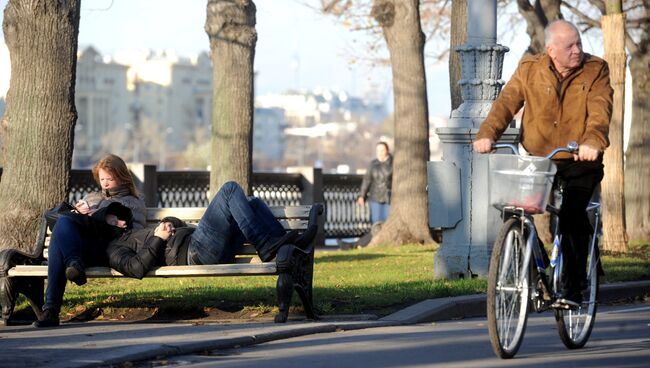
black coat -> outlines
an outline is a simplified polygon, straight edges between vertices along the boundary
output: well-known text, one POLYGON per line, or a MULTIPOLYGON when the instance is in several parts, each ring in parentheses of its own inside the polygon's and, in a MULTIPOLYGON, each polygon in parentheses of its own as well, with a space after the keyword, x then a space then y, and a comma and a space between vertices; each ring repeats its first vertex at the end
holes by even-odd
POLYGON ((155 229, 151 228, 129 231, 109 244, 106 250, 110 267, 116 270, 126 276, 141 279, 153 268, 158 265, 163 256, 166 243, 163 239, 154 236, 155 229))
POLYGON ((107 263, 105 250, 111 241, 121 236, 133 226, 133 219, 131 210, 118 202, 113 203, 96 211, 91 216, 72 212, 62 212, 59 216, 64 216, 72 219, 78 226, 79 231, 82 232, 82 236, 93 239, 93 247, 85 250, 84 255, 84 261, 87 266, 104 265, 107 263), (105 219, 108 214, 116 215, 118 218, 127 222, 127 229, 123 229, 118 227, 107 224, 105 219))
POLYGON ((195 228, 191 227, 176 228, 175 234, 166 241, 154 235, 155 228, 150 228, 131 231, 112 241, 108 246, 106 250, 110 267, 126 276, 141 279, 150 271, 157 266, 170 265, 187 265, 187 250, 191 234, 195 228))
POLYGON ((392 183, 393 163, 393 158, 390 154, 386 161, 382 162, 375 158, 371 163, 363 179, 359 195, 359 197, 382 203, 390 203, 392 183))

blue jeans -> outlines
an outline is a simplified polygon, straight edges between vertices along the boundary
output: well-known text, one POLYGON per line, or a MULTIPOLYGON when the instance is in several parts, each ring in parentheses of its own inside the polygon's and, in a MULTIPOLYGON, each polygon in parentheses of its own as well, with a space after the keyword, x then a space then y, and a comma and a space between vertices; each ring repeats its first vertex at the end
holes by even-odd
POLYGON ((192 236, 188 250, 188 264, 208 264, 231 263, 234 259, 236 252, 246 241, 257 245, 266 243, 273 238, 281 237, 285 234, 285 230, 265 203, 257 197, 246 197, 241 187, 236 182, 226 182, 211 201, 192 236))
POLYGON ((372 224, 379 222, 385 222, 388 217, 390 207, 390 203, 382 203, 370 200, 369 203, 371 220, 372 224))
POLYGON ((57 221, 52 232, 48 253, 48 279, 46 291, 46 298, 44 309, 60 310, 67 281, 65 274, 66 267, 74 260, 92 264, 97 257, 97 251, 94 247, 93 237, 77 222, 72 218, 65 216, 61 216, 57 221))

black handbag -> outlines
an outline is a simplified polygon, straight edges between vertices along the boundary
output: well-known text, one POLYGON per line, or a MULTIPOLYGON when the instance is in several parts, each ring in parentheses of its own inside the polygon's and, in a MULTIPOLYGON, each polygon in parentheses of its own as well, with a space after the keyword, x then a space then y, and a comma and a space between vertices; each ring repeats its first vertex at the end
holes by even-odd
POLYGON ((44 214, 47 224, 50 229, 53 229, 59 217, 64 214, 68 213, 68 214, 72 212, 77 213, 76 208, 67 202, 62 202, 49 209, 45 210, 44 214))

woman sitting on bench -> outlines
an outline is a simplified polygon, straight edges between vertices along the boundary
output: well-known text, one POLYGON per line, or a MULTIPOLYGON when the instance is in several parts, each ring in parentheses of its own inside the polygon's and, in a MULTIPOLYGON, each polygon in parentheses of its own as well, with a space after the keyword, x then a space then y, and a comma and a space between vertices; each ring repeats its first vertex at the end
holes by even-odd
POLYGON ((154 267, 166 265, 194 265, 232 263, 238 249, 246 242, 253 243, 262 261, 267 262, 273 259, 282 245, 291 244, 304 248, 309 244, 316 234, 317 228, 316 224, 311 224, 305 232, 300 234, 296 231, 285 232, 284 228, 274 216, 269 208, 261 199, 254 197, 246 197, 241 187, 236 182, 226 182, 211 201, 197 227, 189 227, 182 221, 174 217, 165 217, 156 228, 128 232, 110 243, 107 250, 110 266, 124 275, 141 279, 154 267))
POLYGON ((109 242, 122 234, 126 228, 132 227, 138 229, 145 227, 145 204, 138 196, 130 173, 124 161, 118 156, 110 154, 100 160, 92 170, 93 176, 102 191, 91 193, 75 205, 78 213, 61 214, 52 230, 48 254, 48 279, 45 304, 39 319, 32 324, 36 327, 54 327, 59 325, 59 315, 67 279, 81 286, 86 283, 85 266, 106 265, 106 247, 109 242))

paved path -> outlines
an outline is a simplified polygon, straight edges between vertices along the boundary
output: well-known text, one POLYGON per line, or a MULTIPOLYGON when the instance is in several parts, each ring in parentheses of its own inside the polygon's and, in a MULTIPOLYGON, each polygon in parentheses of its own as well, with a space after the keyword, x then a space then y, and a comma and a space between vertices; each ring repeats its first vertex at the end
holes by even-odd
MULTIPOLYGON (((4 368, 37 366, 56 367, 80 367, 152 359, 158 356, 190 354, 194 352, 245 346, 312 334, 414 324, 459 317, 483 316, 485 309, 485 295, 474 295, 461 297, 427 300, 378 320, 363 321, 355 320, 350 316, 330 317, 317 322, 307 321, 292 321, 285 324, 263 323, 187 323, 97 322, 67 323, 58 328, 46 329, 36 329, 29 326, 14 326, 0 327, 0 366, 4 368)), ((603 285, 600 292, 601 301, 615 298, 650 295, 650 281, 603 285)))
POLYGON ((201 368, 206 367, 250 368, 262 367, 267 368, 301 367, 342 368, 372 367, 377 368, 420 367, 468 368, 511 367, 647 367, 650 360, 650 342, 648 338, 650 331, 650 304, 604 306, 598 316, 591 338, 583 349, 569 350, 562 344, 555 327, 555 321, 553 313, 531 314, 522 346, 515 358, 508 360, 497 359, 491 348, 485 318, 474 318, 462 320, 377 328, 310 335, 246 347, 214 351, 208 353, 173 357, 168 359, 137 363, 135 368, 154 366, 163 363, 171 367, 201 368))

